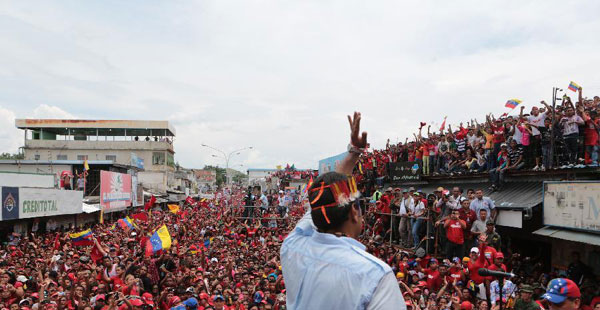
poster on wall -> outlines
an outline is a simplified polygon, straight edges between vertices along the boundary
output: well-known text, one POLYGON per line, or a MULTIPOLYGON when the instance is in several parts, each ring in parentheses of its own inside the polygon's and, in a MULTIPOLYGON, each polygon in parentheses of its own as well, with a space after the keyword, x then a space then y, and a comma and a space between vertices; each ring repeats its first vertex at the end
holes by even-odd
POLYGON ((123 208, 131 206, 132 184, 131 175, 107 171, 101 171, 100 178, 101 183, 100 186, 100 203, 104 209, 119 208, 123 208))
POLYGON ((422 178, 419 169, 419 165, 415 162, 396 162, 394 163, 389 163, 388 174, 389 172, 389 177, 392 182, 397 182, 418 181, 422 178))
POLYGON ((345 152, 340 154, 323 159, 319 161, 319 174, 322 174, 328 172, 335 171, 337 167, 343 160, 346 156, 348 152, 345 152))

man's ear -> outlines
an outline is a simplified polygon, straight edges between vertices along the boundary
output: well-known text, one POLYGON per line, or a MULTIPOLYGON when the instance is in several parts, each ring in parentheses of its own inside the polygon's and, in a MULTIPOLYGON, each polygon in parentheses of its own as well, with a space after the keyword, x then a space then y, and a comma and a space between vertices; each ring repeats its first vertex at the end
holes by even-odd
POLYGON ((354 223, 359 223, 360 221, 360 216, 359 211, 356 207, 352 206, 350 209, 350 220, 354 223))

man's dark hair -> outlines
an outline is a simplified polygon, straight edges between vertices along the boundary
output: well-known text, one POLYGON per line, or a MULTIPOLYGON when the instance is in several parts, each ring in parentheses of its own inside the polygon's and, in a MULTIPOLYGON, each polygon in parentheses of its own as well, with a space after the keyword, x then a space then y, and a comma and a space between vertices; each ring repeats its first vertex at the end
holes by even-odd
MULTIPOLYGON (((352 204, 348 204, 344 206, 334 206, 326 207, 325 211, 330 223, 328 223, 323 214, 321 208, 311 210, 312 218, 313 222, 320 232, 339 228, 348 218, 352 204)), ((319 176, 308 189, 309 193, 308 198, 311 203, 319 194, 322 183, 326 186, 340 181, 344 181, 348 179, 345 175, 335 172, 329 172, 319 176), (313 191, 312 189, 317 189, 313 191)), ((336 202, 332 192, 329 188, 325 188, 320 198, 313 204, 311 204, 311 208, 316 208, 323 205, 327 205, 336 202)))

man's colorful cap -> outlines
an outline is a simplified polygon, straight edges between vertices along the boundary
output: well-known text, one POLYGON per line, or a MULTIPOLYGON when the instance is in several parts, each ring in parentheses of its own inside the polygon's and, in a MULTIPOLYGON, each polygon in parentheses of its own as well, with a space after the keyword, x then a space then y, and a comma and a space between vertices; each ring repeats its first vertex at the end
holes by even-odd
POLYGON ((565 301, 569 297, 574 298, 578 298, 582 296, 578 287, 572 280, 564 278, 557 278, 550 281, 547 287, 546 292, 542 297, 543 298, 554 304, 559 304, 565 301))

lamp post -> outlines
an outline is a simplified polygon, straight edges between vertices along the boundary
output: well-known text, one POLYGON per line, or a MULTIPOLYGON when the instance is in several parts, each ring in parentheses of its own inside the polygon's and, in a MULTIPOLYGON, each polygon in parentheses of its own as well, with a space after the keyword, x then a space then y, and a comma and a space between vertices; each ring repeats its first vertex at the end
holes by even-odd
POLYGON ((554 168, 555 158, 555 151, 554 153, 555 145, 555 140, 554 133, 556 109, 556 101, 561 100, 560 98, 557 98, 557 93, 563 90, 558 87, 553 87, 552 104, 552 114, 550 132, 551 139, 550 152, 550 160, 551 158, 550 166, 554 168))
POLYGON ((247 150, 253 149, 253 146, 241 148, 230 152, 231 153, 227 153, 221 150, 205 144, 201 144, 201 146, 209 148, 220 153, 222 155, 214 155, 213 153, 212 157, 224 159, 226 164, 226 169, 225 173, 226 179, 226 185, 230 184, 229 176, 228 174, 229 164, 231 157, 235 155, 239 155, 242 151, 247 150))

